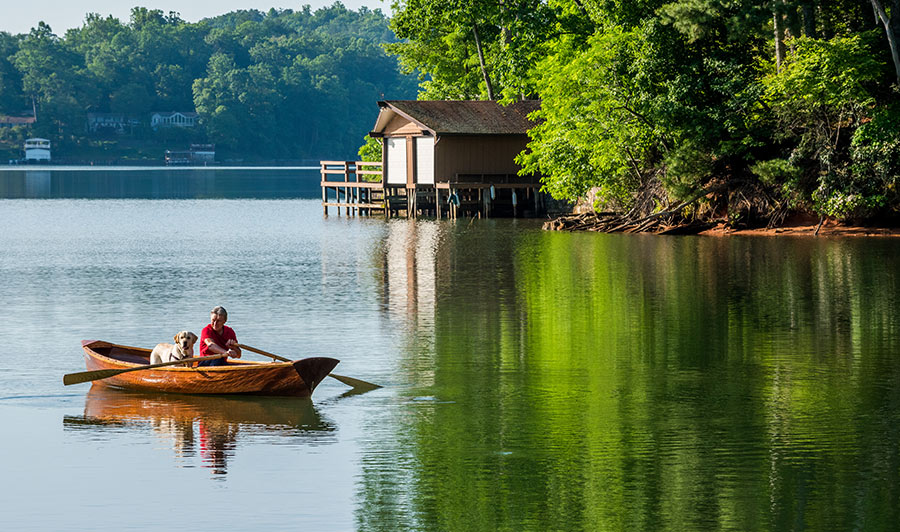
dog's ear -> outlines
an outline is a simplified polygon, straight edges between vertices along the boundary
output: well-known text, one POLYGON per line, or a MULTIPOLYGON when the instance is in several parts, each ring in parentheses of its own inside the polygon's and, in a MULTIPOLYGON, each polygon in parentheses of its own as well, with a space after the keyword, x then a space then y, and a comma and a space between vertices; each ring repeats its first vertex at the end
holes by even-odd
POLYGON ((177 345, 179 337, 182 334, 179 332, 173 338, 173 340, 177 345))
POLYGON ((192 342, 192 343, 196 343, 198 340, 199 339, 195 333, 189 332, 188 334, 190 335, 192 342))

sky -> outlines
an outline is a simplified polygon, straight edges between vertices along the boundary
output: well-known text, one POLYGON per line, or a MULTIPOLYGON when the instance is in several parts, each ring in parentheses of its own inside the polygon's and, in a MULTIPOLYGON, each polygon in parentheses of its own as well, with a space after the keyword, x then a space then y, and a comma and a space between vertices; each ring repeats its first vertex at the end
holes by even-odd
MULTIPOLYGON (((105 16, 111 14, 125 23, 129 20, 131 7, 138 6, 161 10, 165 12, 175 11, 181 14, 181 18, 190 22, 240 9, 256 9, 266 11, 271 7, 297 9, 306 4, 315 9, 333 4, 335 0, 153 0, 40 0, 36 1, 10 0, 0 0, 0 31, 16 34, 28 32, 42 20, 49 24, 56 35, 63 35, 67 29, 81 26, 87 13, 94 12, 105 16)), ((381 10, 386 13, 390 13, 390 0, 341 0, 347 8, 355 10, 362 6, 381 10)))

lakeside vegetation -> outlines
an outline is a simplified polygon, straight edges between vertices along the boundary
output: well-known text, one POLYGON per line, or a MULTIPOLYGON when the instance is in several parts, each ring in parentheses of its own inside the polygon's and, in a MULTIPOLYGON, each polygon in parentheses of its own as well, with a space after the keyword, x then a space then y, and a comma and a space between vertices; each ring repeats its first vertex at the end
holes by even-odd
POLYGON ((387 46, 408 70, 423 73, 420 98, 542 99, 541 124, 532 130, 529 150, 518 157, 526 172, 542 173, 546 189, 555 197, 574 201, 591 193, 596 211, 615 211, 617 225, 637 227, 647 221, 723 220, 731 225, 778 223, 797 210, 842 219, 893 218, 900 203, 900 102, 897 91, 900 80, 900 0, 831 0, 638 0, 630 2, 599 0, 512 0, 496 1, 396 0, 391 26, 401 41, 387 46))
POLYGON ((384 97, 414 98, 416 78, 400 73, 396 59, 385 52, 381 44, 396 41, 381 10, 349 10, 337 3, 314 11, 307 6, 294 10, 241 10, 190 24, 176 13, 133 7, 129 21, 123 22, 114 17, 88 13, 82 26, 59 35, 43 22, 22 36, 0 32, 0 115, 29 116, 36 110, 35 124, 0 128, 0 158, 21 158, 22 141, 28 136, 40 136, 54 141, 54 158, 89 160, 162 159, 163 148, 184 149, 192 142, 216 144, 217 159, 270 160, 304 160, 324 156, 353 158, 363 135, 371 128, 376 101, 384 97), (199 124, 193 128, 150 128, 149 115, 158 111, 199 112, 199 124), (108 113, 135 119, 138 123, 123 133, 88 131, 88 113, 108 113))
MULTIPOLYGON (((175 14, 135 7, 128 22, 88 13, 83 26, 58 36, 43 23, 26 35, 0 34, 0 115, 37 113, 36 125, 0 128, 0 157, 18 157, 25 135, 50 137, 58 151, 79 159, 145 160, 165 148, 184 149, 189 142, 215 142, 218 160, 302 160, 321 156, 354 158, 363 135, 371 127, 376 99, 414 98, 418 79, 419 99, 542 99, 528 150, 518 157, 526 172, 543 174, 544 189, 558 199, 574 201, 587 197, 596 211, 618 213, 598 225, 636 228, 645 224, 719 220, 733 226, 779 224, 796 211, 847 220, 895 219, 900 200, 900 42, 900 0, 768 0, 641 0, 623 3, 600 0, 512 0, 494 1, 393 0, 391 20, 379 10, 349 10, 339 3, 324 9, 239 11, 189 24, 175 14), (123 135, 89 133, 85 117, 93 112, 140 117, 140 124, 123 135), (199 112, 198 127, 153 130, 146 121, 149 112, 172 110, 199 112)), ((359 152, 364 159, 378 158, 381 150, 372 138, 359 152)))

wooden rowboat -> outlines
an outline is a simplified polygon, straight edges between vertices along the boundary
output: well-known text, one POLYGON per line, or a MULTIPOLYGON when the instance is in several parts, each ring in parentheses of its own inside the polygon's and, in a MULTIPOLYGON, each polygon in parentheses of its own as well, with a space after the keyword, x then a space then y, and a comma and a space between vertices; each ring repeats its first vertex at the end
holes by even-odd
MULTIPOLYGON (((95 381, 95 385, 134 390, 189 394, 235 394, 309 397, 319 383, 329 374, 339 361, 333 358, 313 357, 290 362, 261 362, 230 359, 228 365, 198 368, 175 366, 128 372, 95 381)), ((151 349, 126 346, 97 340, 84 340, 82 344, 87 369, 91 371, 98 370, 122 370, 148 365, 151 349)))

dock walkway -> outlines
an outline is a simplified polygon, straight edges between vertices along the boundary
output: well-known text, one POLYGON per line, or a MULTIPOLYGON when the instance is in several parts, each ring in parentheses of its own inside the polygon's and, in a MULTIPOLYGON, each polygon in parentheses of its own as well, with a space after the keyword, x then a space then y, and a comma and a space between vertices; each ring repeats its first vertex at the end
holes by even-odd
POLYGON ((383 166, 381 162, 345 161, 320 161, 323 211, 325 215, 329 215, 329 207, 336 208, 339 216, 343 207, 348 216, 361 215, 382 215, 387 218, 404 215, 408 217, 429 216, 455 218, 459 216, 485 217, 496 216, 537 216, 545 212, 544 194, 540 192, 540 182, 535 179, 526 179, 511 174, 476 174, 456 175, 452 179, 431 184, 414 183, 400 184, 385 184, 383 177, 383 166))

